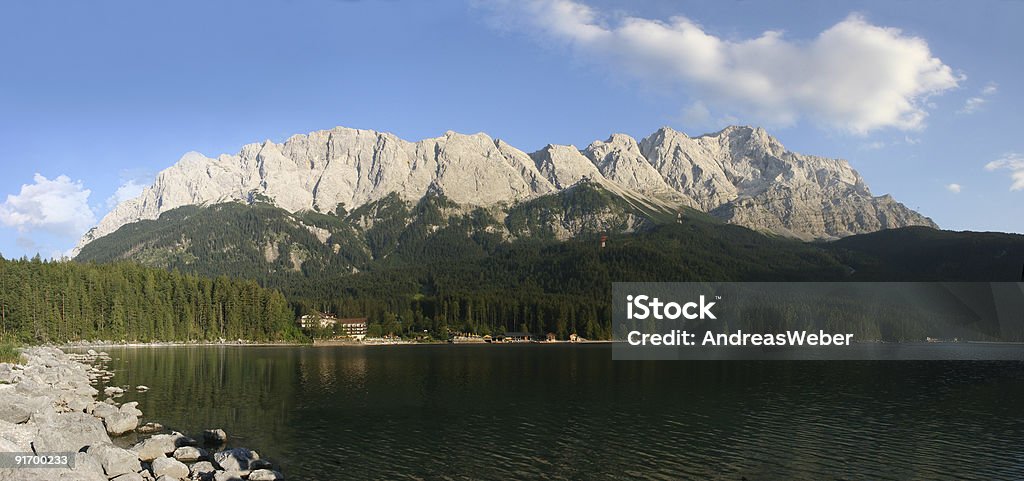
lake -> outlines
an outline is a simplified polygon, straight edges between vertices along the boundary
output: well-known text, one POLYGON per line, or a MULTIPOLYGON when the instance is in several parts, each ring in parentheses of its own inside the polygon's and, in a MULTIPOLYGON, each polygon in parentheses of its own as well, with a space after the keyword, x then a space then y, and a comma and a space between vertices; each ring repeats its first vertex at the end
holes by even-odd
POLYGON ((118 401, 139 401, 145 421, 155 421, 195 437, 205 428, 223 428, 230 436, 229 445, 250 447, 280 465, 290 480, 377 479, 719 479, 727 480, 800 479, 1024 479, 1024 363, 965 361, 660 361, 613 361, 610 345, 589 345, 426 345, 351 347, 189 347, 103 348, 113 356, 114 384, 149 385, 148 393, 130 392, 118 401))

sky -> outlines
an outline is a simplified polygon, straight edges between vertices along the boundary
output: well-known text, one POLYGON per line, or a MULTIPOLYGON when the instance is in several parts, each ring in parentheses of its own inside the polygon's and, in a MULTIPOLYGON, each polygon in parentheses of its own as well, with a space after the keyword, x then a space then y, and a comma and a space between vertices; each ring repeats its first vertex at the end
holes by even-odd
POLYGON ((763 126, 793 152, 848 159, 877 195, 888 194, 951 230, 1024 232, 1024 93, 1021 89, 1024 1, 889 0, 844 2, 747 0, 680 1, 628 0, 298 0, 169 2, 41 0, 0 4, 0 254, 8 258, 35 255, 59 257, 120 200, 130 198, 187 152, 234 153, 244 144, 339 126, 389 131, 412 141, 448 132, 486 132, 530 153, 550 143, 583 146, 618 132, 641 138, 666 125, 694 136, 735 124, 763 126))

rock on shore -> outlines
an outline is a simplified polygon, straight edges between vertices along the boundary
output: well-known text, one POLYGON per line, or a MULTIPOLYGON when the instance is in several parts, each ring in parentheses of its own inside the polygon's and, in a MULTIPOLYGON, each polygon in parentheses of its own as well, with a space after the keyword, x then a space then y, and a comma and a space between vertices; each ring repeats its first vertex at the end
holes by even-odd
MULTIPOLYGON (((264 461, 251 463, 260 457, 252 450, 236 448, 212 454, 198 447, 196 441, 180 433, 156 434, 127 449, 113 445, 111 438, 135 431, 143 414, 136 401, 118 405, 112 398, 125 394, 123 389, 106 389, 107 400, 96 401, 99 391, 91 384, 112 378, 112 373, 89 364, 110 360, 105 353, 90 350, 85 354, 67 354, 53 347, 34 347, 24 350, 21 364, 0 363, 0 452, 46 454, 69 453, 74 459, 74 468, 36 468, 0 469, 0 481, 86 481, 199 480, 232 479, 283 480, 284 476, 264 461), (230 472, 220 465, 221 460, 230 467, 230 472)), ((146 423, 145 428, 162 427, 158 424, 146 423)))

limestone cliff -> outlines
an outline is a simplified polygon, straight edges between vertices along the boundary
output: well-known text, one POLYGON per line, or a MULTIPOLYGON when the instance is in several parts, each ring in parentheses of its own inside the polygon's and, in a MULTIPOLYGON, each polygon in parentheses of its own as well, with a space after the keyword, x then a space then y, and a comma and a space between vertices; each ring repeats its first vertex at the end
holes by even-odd
POLYGON ((803 239, 827 239, 909 225, 936 226, 932 221, 887 196, 874 197, 861 177, 846 161, 790 152, 761 128, 735 127, 693 138, 666 127, 639 141, 619 133, 580 150, 572 146, 550 145, 532 155, 482 133, 467 135, 449 132, 440 137, 410 142, 388 133, 339 127, 292 137, 280 144, 269 141, 246 145, 236 154, 211 158, 191 151, 165 171, 139 197, 119 204, 79 241, 78 248, 129 223, 158 217, 161 213, 186 205, 204 205, 266 198, 291 213, 304 210, 333 211, 342 203, 349 210, 395 193, 408 202, 417 201, 429 192, 439 193, 456 203, 472 206, 502 206, 564 190, 586 179, 652 205, 698 208, 731 223, 803 239))

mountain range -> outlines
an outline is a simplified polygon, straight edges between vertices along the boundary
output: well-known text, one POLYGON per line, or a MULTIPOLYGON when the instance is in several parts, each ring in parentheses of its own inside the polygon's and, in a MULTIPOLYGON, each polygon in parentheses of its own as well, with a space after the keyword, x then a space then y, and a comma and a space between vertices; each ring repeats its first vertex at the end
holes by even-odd
MULTIPOLYGON (((75 254, 91 243, 135 222, 157 219, 162 214, 183 206, 209 206, 231 202, 266 202, 291 213, 352 211, 392 198, 411 206, 432 195, 450 201, 449 210, 463 212, 482 208, 502 222, 521 204, 563 193, 585 183, 606 192, 645 212, 658 212, 670 216, 693 210, 704 212, 723 221, 760 231, 804 240, 828 240, 879 230, 910 226, 937 227, 933 221, 887 196, 874 196, 862 178, 845 160, 792 153, 760 127, 732 126, 712 134, 693 137, 666 127, 638 141, 628 135, 614 134, 605 141, 595 141, 582 150, 570 145, 550 145, 530 154, 482 133, 470 135, 448 132, 440 137, 409 142, 389 133, 341 127, 294 136, 279 144, 269 141, 246 145, 236 154, 211 158, 192 151, 164 171, 137 197, 119 204, 79 241, 75 254)), ((580 226, 566 225, 563 219, 546 219, 546 230, 562 240, 580 233, 580 226)), ((521 234, 505 227, 505 238, 516 238, 521 234)), ((595 230, 607 227, 597 218, 595 230)))
MULTIPOLYGON (((120 204, 83 238, 76 261, 88 265, 127 262, 221 282, 233 276, 282 292, 296 315, 318 311, 369 319, 387 332, 446 336, 452 332, 554 331, 561 338, 575 332, 592 339, 610 337, 610 287, 614 281, 1018 281, 1024 264, 1024 235, 939 231, 933 222, 886 196, 874 197, 861 177, 845 161, 792 153, 758 127, 733 127, 695 138, 665 128, 639 141, 619 133, 582 149, 551 145, 529 155, 485 134, 456 134, 410 143, 386 133, 340 128, 292 137, 282 144, 267 142, 245 146, 239 154, 209 158, 193 152, 165 171, 139 197, 120 204)), ((922 339, 930 332, 927 320, 870 319, 853 331, 868 339, 922 339)), ((1024 333, 987 333, 994 338, 1021 339, 1024 333)), ((236 301, 211 295, 228 307, 236 301)))

